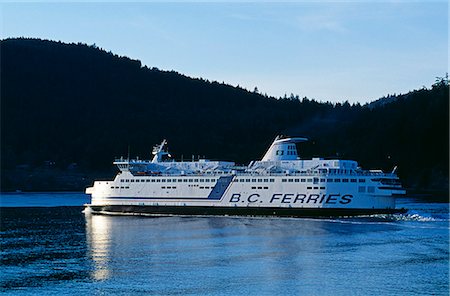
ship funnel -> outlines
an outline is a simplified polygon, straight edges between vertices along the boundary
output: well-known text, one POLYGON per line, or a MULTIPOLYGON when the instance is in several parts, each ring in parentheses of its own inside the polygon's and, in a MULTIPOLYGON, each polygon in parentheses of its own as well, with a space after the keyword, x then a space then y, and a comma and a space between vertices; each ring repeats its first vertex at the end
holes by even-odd
POLYGON ((295 160, 299 159, 295 143, 308 141, 308 138, 292 137, 287 137, 277 136, 264 156, 262 161, 272 161, 291 160, 295 160))

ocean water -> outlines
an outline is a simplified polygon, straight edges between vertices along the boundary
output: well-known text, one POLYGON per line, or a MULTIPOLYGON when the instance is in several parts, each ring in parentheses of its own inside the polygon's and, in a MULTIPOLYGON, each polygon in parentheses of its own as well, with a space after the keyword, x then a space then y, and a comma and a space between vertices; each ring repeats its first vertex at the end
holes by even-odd
POLYGON ((0 291, 6 295, 110 295, 371 295, 449 295, 449 204, 428 202, 410 198, 399 198, 398 205, 411 210, 406 214, 400 215, 331 219, 223 217, 169 217, 103 216, 84 213, 82 205, 89 201, 85 194, 61 193, 22 194, 2 194, 1 199, 1 246, 0 291))

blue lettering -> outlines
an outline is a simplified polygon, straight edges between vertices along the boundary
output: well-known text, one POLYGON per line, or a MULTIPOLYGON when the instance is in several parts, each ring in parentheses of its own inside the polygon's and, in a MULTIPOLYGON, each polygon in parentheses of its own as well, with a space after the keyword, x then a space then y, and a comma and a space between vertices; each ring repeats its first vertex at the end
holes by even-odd
POLYGON ((327 205, 328 203, 331 204, 336 204, 337 200, 337 196, 338 197, 341 195, 339 194, 330 194, 326 200, 327 205))
POLYGON ((304 199, 306 198, 306 194, 297 194, 294 200, 294 204, 295 203, 298 201, 300 201, 300 203, 304 203, 304 199))
POLYGON ((233 193, 235 194, 232 194, 230 201, 231 202, 238 202, 240 201, 240 197, 242 195, 238 193, 233 193))
POLYGON ((279 198, 283 195, 281 194, 273 194, 272 198, 271 198, 270 202, 271 204, 274 200, 281 199, 279 198))
POLYGON ((283 198, 281 202, 284 203, 290 203, 291 201, 291 197, 295 196, 293 195, 295 194, 284 194, 283 198))
POLYGON ((258 194, 252 194, 248 197, 247 201, 250 203, 253 203, 258 201, 258 197, 259 197, 261 196, 258 194), (250 199, 253 197, 257 197, 256 199, 250 199))
POLYGON ((326 197, 326 194, 323 194, 321 199, 320 199, 319 203, 322 203, 323 202, 325 197, 326 197))
POLYGON ((346 194, 348 195, 343 195, 340 201, 341 204, 347 204, 351 202, 353 197, 352 195, 346 194))
POLYGON ((311 202, 309 201, 314 201, 315 204, 318 200, 320 196, 319 194, 311 194, 308 198, 307 203, 311 202))

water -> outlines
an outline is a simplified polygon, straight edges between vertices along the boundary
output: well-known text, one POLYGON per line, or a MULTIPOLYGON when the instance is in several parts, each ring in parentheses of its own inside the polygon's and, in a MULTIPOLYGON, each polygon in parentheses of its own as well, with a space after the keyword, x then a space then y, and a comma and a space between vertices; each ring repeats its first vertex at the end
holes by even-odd
POLYGON ((409 212, 403 215, 332 219, 197 217, 171 217, 103 216, 82 213, 82 205, 89 200, 82 194, 45 193, 41 194, 4 194, 1 198, 1 251, 0 288, 5 294, 24 295, 32 294, 49 295, 110 295, 150 294, 155 295, 381 295, 449 295, 449 214, 448 203, 432 203, 406 198, 399 200, 399 206, 410 208, 409 212))

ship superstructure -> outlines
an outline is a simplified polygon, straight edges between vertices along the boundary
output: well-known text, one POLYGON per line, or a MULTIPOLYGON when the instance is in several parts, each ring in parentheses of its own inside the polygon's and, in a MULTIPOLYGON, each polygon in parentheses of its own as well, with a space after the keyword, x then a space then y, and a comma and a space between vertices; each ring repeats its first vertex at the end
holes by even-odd
POLYGON ((91 204, 87 205, 94 213, 111 213, 115 212, 135 214, 143 213, 159 215, 260 215, 297 216, 340 216, 400 212, 405 210, 395 208, 395 195, 400 195, 405 193, 395 172, 385 173, 379 170, 362 170, 356 161, 348 160, 314 158, 305 161, 298 156, 296 144, 308 140, 305 138, 277 136, 261 160, 252 162, 247 166, 236 166, 234 162, 201 159, 190 161, 178 161, 170 160, 166 140, 153 148, 153 160, 149 161, 136 159, 132 160, 121 158, 114 161, 120 171, 112 181, 96 181, 93 187, 86 188, 86 193, 92 196, 91 204))

